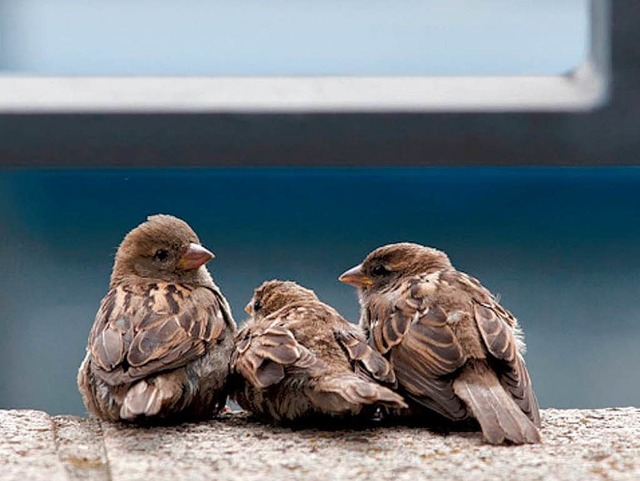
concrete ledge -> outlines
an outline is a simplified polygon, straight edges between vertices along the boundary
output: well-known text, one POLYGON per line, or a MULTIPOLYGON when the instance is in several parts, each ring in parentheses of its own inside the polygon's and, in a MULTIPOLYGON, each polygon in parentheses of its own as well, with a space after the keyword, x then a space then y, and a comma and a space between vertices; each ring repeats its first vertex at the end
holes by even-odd
POLYGON ((495 447, 483 444, 479 433, 453 433, 448 435, 433 433, 423 428, 401 427, 377 427, 360 430, 326 431, 312 429, 294 430, 257 424, 240 414, 230 414, 209 422, 168 427, 141 428, 111 424, 72 416, 49 416, 44 412, 24 410, 0 411, 0 477, 4 480, 164 480, 294 480, 407 480, 436 479, 440 481, 471 479, 476 480, 640 480, 640 408, 613 408, 594 410, 543 410, 543 445, 495 447))

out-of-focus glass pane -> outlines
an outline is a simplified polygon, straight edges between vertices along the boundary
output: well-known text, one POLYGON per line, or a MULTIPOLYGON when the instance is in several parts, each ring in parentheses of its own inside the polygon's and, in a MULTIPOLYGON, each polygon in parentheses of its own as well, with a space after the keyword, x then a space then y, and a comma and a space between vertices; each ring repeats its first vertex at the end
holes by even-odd
POLYGON ((0 0, 0 73, 38 75, 170 75, 252 76, 343 75, 349 76, 498 75, 556 75, 569 72, 585 60, 588 42, 588 0, 325 0, 319 1, 265 0, 134 0, 89 1, 81 0, 0 0))

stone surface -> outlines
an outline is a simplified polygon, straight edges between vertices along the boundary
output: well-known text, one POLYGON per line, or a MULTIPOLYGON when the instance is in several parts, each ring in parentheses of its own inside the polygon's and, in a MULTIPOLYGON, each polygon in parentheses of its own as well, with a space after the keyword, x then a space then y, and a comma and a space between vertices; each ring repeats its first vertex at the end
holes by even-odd
POLYGON ((7 479, 25 480, 30 479, 45 479, 49 481, 66 480, 64 468, 58 456, 56 445, 55 429, 52 420, 47 414, 37 411, 0 411, 0 477, 7 479))
POLYGON ((56 444, 60 461, 64 466, 67 473, 67 479, 74 480, 89 480, 102 481, 110 479, 109 466, 103 442, 103 435, 101 424, 94 420, 69 416, 60 416, 52 418, 56 431, 56 444))
POLYGON ((613 408, 596 410, 543 410, 543 444, 532 446, 492 446, 484 444, 479 433, 470 432, 443 434, 416 427, 376 427, 347 430, 293 429, 257 424, 241 414, 229 414, 213 421, 169 427, 133 427, 68 416, 51 417, 39 411, 0 411, 0 478, 4 480, 165 480, 306 480, 404 480, 437 479, 441 481, 471 479, 476 480, 640 480, 640 408, 613 408))

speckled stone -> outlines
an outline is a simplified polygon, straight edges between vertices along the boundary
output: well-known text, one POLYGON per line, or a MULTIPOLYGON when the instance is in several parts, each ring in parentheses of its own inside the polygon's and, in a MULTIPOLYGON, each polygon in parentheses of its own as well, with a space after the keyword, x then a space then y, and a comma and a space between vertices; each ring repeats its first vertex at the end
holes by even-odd
POLYGON ((240 414, 229 414, 213 421, 169 427, 133 427, 68 416, 50 417, 38 411, 0 411, 0 479, 55 481, 59 479, 120 480, 234 480, 359 480, 394 481, 430 479, 447 480, 605 480, 640 480, 640 408, 612 408, 595 410, 563 410, 549 409, 543 411, 543 444, 530 446, 491 446, 483 443, 480 433, 469 432, 445 434, 431 432, 424 428, 382 426, 356 430, 289 429, 258 424, 240 414))
POLYGON ((56 444, 55 428, 51 418, 44 412, 22 410, 8 411, 0 410, 0 477, 4 480, 39 480, 54 481, 67 479, 66 472, 58 456, 56 444))

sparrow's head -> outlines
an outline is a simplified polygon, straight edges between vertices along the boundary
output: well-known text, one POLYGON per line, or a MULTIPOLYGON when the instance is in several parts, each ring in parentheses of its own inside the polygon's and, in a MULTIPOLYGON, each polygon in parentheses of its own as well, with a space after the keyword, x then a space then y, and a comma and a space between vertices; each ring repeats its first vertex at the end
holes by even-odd
POLYGON ((339 281, 355 286, 364 292, 370 288, 379 289, 384 288, 403 276, 420 274, 442 269, 451 268, 451 264, 447 255, 443 252, 433 248, 411 243, 398 243, 383 246, 371 252, 362 263, 346 271, 339 277, 339 281))
POLYGON ((152 215, 144 222, 129 232, 120 245, 116 254, 111 281, 113 283, 122 278, 132 276, 161 280, 169 282, 184 282, 198 284, 207 284, 211 279, 204 264, 213 258, 213 254, 202 246, 196 234, 187 223, 175 217, 168 215, 152 215))
POLYGON ((254 293, 250 301, 245 308, 245 312, 250 315, 255 319, 261 319, 282 308, 296 302, 307 301, 318 301, 316 294, 311 290, 305 288, 292 281, 271 280, 264 283, 254 290, 254 293))

